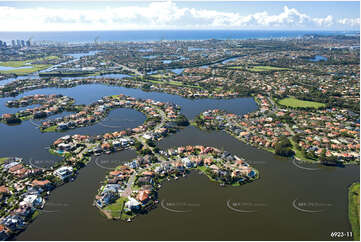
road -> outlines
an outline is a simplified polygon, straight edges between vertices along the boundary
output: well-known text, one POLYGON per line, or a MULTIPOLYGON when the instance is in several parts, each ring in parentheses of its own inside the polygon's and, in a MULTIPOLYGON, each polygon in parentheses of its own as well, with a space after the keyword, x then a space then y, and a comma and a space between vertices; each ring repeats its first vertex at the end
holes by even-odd
MULTIPOLYGON (((272 107, 272 112, 274 113, 276 111, 277 107, 273 100, 271 100, 273 99, 267 96, 268 101, 271 103, 272 107)), ((281 122, 286 126, 284 127, 288 130, 287 131, 291 133, 293 137, 295 135, 294 131, 290 128, 288 124, 284 122, 281 122)))
POLYGON ((127 186, 123 193, 122 192, 122 197, 127 197, 131 195, 132 191, 132 187, 135 181, 136 176, 136 172, 134 172, 131 176, 128 181, 127 186))
MULTIPOLYGON (((137 172, 134 172, 128 180, 127 186, 123 193, 122 192, 122 197, 128 197, 132 192, 132 188, 134 184, 136 178, 137 172)), ((157 110, 161 117, 161 122, 155 126, 153 130, 156 130, 160 128, 165 125, 166 119, 166 115, 162 109, 157 108, 157 110)), ((153 149, 152 147, 149 147, 145 140, 146 139, 141 138, 142 134, 140 134, 135 136, 136 139, 141 142, 144 147, 144 148, 148 148, 153 149)), ((165 159, 158 154, 156 154, 156 157, 161 161, 166 161, 165 159)), ((143 171, 143 169, 139 169, 138 172, 138 173, 143 171)))

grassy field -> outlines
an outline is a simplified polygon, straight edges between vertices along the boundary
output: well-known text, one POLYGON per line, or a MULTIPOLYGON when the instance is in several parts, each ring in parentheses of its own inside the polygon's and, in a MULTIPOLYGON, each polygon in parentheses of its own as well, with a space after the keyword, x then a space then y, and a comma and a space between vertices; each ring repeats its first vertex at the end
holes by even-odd
POLYGON ((232 66, 228 68, 230 69, 234 69, 241 70, 245 68, 242 66, 232 66))
POLYGON ((290 70, 287 68, 276 67, 270 66, 254 66, 246 68, 243 66, 232 66, 228 68, 230 69, 243 70, 247 70, 253 72, 258 72, 273 71, 290 70))
POLYGON ((302 160, 303 161, 305 161, 313 163, 317 162, 318 161, 314 160, 308 158, 303 155, 302 151, 297 149, 296 146, 296 144, 291 138, 289 139, 292 145, 292 149, 295 153, 295 157, 296 157, 302 160))
POLYGON ((296 108, 300 107, 307 108, 318 108, 325 107, 326 105, 322 103, 309 101, 300 100, 295 98, 285 98, 283 99, 278 101, 279 104, 290 107, 296 108))
POLYGON ((360 241, 360 183, 354 183, 350 186, 349 191, 349 218, 351 225, 355 241, 360 241))
POLYGON ((50 60, 60 58, 56 56, 47 56, 49 57, 41 58, 31 59, 27 60, 17 61, 12 61, 0 62, 0 66, 12 67, 16 68, 17 67, 21 67, 36 61, 50 60))
POLYGON ((9 158, 7 157, 2 157, 4 158, 0 158, 0 164, 5 163, 3 162, 9 158))
POLYGON ((41 58, 37 58, 26 60, 16 61, 12 61, 0 62, 0 66, 19 68, 19 69, 8 70, 4 70, 0 71, 0 73, 4 74, 8 74, 25 75, 38 71, 46 69, 50 67, 52 65, 46 64, 32 64, 32 62, 50 60, 60 58, 56 56, 49 56, 47 57, 41 58), (31 65, 33 67, 29 68, 20 68, 18 67, 23 67, 31 65))
POLYGON ((257 72, 272 71, 288 70, 290 69, 286 68, 276 67, 268 66, 254 66, 248 69, 248 70, 253 72, 257 72))
POLYGON ((10 70, 6 70, 0 71, 0 73, 5 74, 9 74, 24 75, 49 68, 51 65, 40 64, 39 64, 32 65, 32 68, 23 68, 10 70))
POLYGON ((54 126, 51 126, 41 131, 44 132, 56 132, 57 130, 57 125, 52 125, 54 126))

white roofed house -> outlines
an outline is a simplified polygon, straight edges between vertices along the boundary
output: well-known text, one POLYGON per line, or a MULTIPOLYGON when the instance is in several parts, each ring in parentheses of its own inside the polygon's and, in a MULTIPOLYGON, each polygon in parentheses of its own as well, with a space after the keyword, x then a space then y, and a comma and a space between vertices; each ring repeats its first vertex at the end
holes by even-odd
POLYGON ((44 202, 43 198, 37 195, 33 194, 32 194, 24 197, 23 201, 21 202, 20 203, 21 206, 26 205, 32 207, 38 208, 42 208, 44 204, 44 202))
POLYGON ((141 209, 140 208, 141 203, 134 198, 132 197, 128 197, 129 201, 126 202, 125 205, 124 209, 126 212, 129 211, 141 209))
POLYGON ((63 180, 65 180, 73 175, 73 168, 69 166, 64 166, 54 171, 54 175, 58 177, 63 180))
POLYGON ((185 167, 190 168, 194 167, 193 166, 193 162, 187 157, 186 157, 182 159, 182 161, 185 167))

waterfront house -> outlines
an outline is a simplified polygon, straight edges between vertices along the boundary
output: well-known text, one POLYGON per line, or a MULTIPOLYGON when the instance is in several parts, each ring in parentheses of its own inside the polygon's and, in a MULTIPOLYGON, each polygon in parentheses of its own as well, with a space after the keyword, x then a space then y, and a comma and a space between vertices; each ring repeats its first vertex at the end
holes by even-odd
POLYGON ((111 192, 112 193, 116 193, 114 194, 122 192, 121 190, 121 186, 118 184, 106 184, 104 188, 103 189, 102 193, 107 193, 111 192))
POLYGON ((2 201, 6 196, 10 195, 9 189, 4 185, 0 186, 0 201, 2 201))
POLYGON ((140 186, 145 185, 153 184, 153 182, 152 177, 148 176, 139 176, 137 180, 136 184, 140 186))
POLYGON ((42 207, 44 202, 42 197, 41 197, 37 195, 26 195, 23 200, 24 201, 20 202, 20 206, 26 205, 27 206, 33 207, 40 208, 42 207))
POLYGON ((136 169, 139 165, 137 160, 136 159, 134 160, 129 163, 129 167, 133 169, 136 169))
POLYGON ((69 128, 69 123, 59 123, 57 126, 57 128, 61 130, 65 130, 69 128))
POLYGON ((44 190, 49 190, 51 186, 51 182, 48 180, 40 180, 34 179, 36 180, 32 181, 31 185, 35 188, 40 188, 44 190))
POLYGON ((182 159, 182 161, 185 167, 190 168, 194 167, 193 166, 193 162, 187 157, 186 157, 182 159))
POLYGON ((26 204, 20 204, 19 208, 15 210, 15 214, 26 218, 30 217, 32 215, 36 209, 33 207, 26 204))
POLYGON ((65 166, 61 167, 54 171, 54 175, 58 177, 63 180, 65 180, 73 175, 73 168, 68 166, 65 166))
POLYGON ((106 191, 108 192, 103 192, 100 196, 100 197, 96 202, 96 206, 102 208, 113 202, 118 198, 118 194, 116 193, 110 192, 112 191, 106 191))
POLYGON ((21 231, 21 230, 25 229, 25 224, 24 220, 21 216, 17 215, 10 215, 6 217, 0 222, 0 223, 10 230, 10 231, 15 232, 21 231))
POLYGON ((3 241, 8 240, 9 236, 9 232, 10 232, 4 225, 0 224, 0 241, 3 241))
POLYGON ((149 201, 149 197, 150 191, 148 190, 141 190, 143 191, 139 191, 136 197, 136 198, 140 203, 145 204, 149 201))
POLYGON ((135 198, 129 197, 127 198, 130 200, 125 203, 125 211, 135 211, 140 209, 140 204, 141 206, 140 202, 138 202, 135 198))

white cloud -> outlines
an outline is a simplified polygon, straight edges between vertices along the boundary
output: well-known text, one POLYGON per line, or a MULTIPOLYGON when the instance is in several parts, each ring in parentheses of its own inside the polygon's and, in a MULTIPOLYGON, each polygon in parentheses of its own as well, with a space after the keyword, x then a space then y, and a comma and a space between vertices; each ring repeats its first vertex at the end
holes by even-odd
POLYGON ((333 17, 330 15, 326 16, 328 17, 322 18, 314 18, 313 20, 320 26, 331 26, 333 23, 333 17))
POLYGON ((338 20, 338 23, 343 25, 354 26, 360 26, 360 18, 350 19, 352 18, 346 18, 338 20))
POLYGON ((42 8, 20 8, 0 6, 0 31, 33 31, 40 30, 44 31, 55 30, 110 30, 133 29, 199 29, 222 28, 245 29, 289 29, 297 27, 301 29, 330 28, 337 25, 342 27, 353 28, 359 27, 360 23, 359 18, 355 19, 347 18, 336 20, 330 15, 323 18, 314 18, 293 8, 284 7, 281 13, 272 15, 265 11, 262 11, 243 16, 236 12, 225 12, 205 9, 185 8, 178 7, 174 2, 169 1, 167 2, 153 2, 143 7, 133 6, 105 8, 93 10, 42 8))

